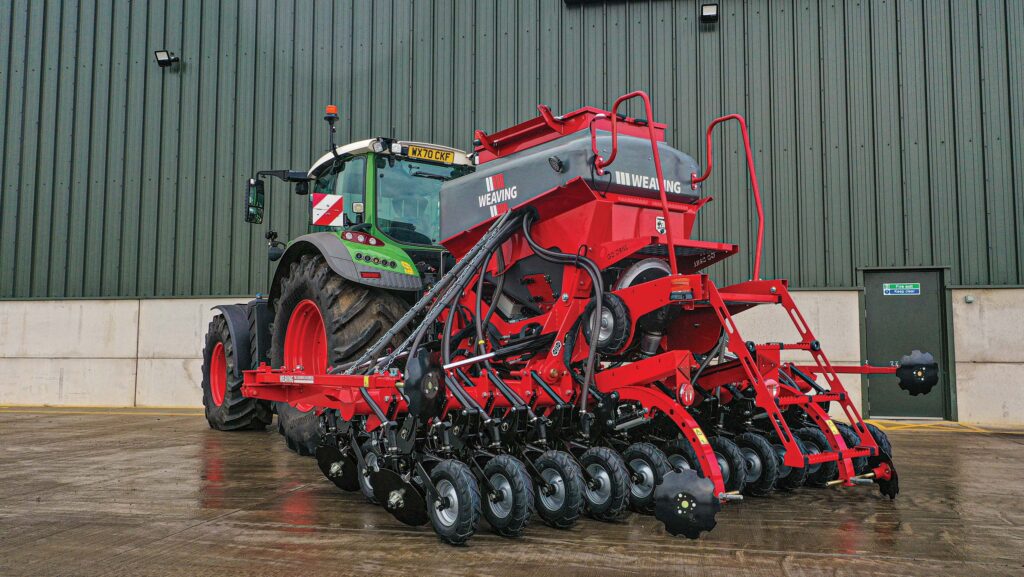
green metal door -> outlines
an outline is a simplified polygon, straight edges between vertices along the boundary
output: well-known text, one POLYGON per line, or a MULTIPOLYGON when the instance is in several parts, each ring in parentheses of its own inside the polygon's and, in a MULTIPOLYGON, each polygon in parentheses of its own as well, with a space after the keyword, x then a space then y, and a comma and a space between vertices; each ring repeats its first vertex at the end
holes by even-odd
POLYGON ((946 418, 948 381, 948 366, 945 353, 945 342, 944 291, 941 270, 901 270, 864 271, 866 344, 866 359, 873 365, 887 365, 916 349, 933 354, 940 366, 939 383, 930 393, 913 397, 898 387, 896 377, 889 375, 875 375, 868 378, 867 383, 865 413, 872 417, 907 417, 946 418))

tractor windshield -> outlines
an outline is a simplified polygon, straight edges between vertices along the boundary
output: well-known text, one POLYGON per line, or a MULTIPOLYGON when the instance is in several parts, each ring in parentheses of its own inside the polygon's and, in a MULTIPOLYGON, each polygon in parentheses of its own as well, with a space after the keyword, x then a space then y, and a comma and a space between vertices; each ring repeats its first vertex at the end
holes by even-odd
POLYGON ((416 160, 391 157, 387 159, 379 158, 377 164, 376 223, 378 228, 388 236, 400 242, 427 245, 438 244, 440 233, 440 216, 439 195, 443 182, 465 174, 468 167, 457 165, 439 165, 416 160))

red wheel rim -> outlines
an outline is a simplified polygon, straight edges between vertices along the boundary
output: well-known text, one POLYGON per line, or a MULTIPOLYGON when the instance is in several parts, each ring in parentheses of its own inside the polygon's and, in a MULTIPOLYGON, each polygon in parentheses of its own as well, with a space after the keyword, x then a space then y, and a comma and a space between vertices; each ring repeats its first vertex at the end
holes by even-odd
POLYGON ((216 406, 222 406, 226 392, 227 382, 227 366, 225 349, 222 342, 218 342, 213 350, 210 361, 210 389, 212 399, 216 406))
MULTIPOLYGON (((285 335, 284 350, 284 363, 286 369, 307 374, 321 374, 326 372, 328 359, 326 330, 322 316, 318 307, 312 300, 307 299, 300 302, 292 312, 285 335)), ((313 409, 314 405, 306 403, 295 403, 294 406, 301 411, 306 412, 313 409)))

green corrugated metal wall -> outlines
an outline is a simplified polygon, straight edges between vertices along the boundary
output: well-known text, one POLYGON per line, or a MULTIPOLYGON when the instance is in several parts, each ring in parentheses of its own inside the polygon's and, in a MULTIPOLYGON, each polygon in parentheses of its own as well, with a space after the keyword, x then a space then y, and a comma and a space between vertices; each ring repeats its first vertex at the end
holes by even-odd
MULTIPOLYGON (((303 168, 327 145, 321 107, 333 101, 342 109, 341 140, 382 134, 468 147, 473 129, 495 130, 531 116, 540 101, 559 111, 589 104, 602 106, 627 89, 648 89, 676 147, 701 155, 703 126, 722 113, 741 112, 749 119, 767 210, 766 272, 805 287, 847 287, 857 284, 857 266, 950 265, 954 284, 1024 285, 1024 3, 1012 0, 940 0, 723 1, 719 24, 699 25, 697 0, 624 1, 566 6, 561 0, 187 1, 0 1, 0 6, 0 221, 0 297, 138 296, 238 294, 265 290, 267 267, 261 229, 241 222, 241 185, 254 168, 303 168), (180 68, 159 69, 151 54, 163 47, 182 56, 180 68)), ((701 236, 752 246, 753 229, 739 136, 729 131, 714 151, 723 164, 707 189, 716 197, 700 221, 701 236)), ((305 230, 306 206, 277 185, 269 219, 284 237, 305 230)), ((739 280, 749 267, 749 254, 722 265, 719 273, 739 280)))

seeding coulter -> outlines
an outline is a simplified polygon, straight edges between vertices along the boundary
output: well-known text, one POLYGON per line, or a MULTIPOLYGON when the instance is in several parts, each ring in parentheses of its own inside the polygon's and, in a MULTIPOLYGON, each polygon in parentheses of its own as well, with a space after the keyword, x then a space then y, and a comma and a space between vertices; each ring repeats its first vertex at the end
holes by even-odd
MULTIPOLYGON (((451 149, 379 139, 364 145, 379 178, 356 177, 369 186, 405 165, 409 183, 430 174, 443 248, 403 246, 393 231, 417 232, 416 226, 381 230, 382 190, 362 189, 360 221, 295 240, 282 254, 269 300, 224 308, 208 335, 205 389, 211 426, 224 429, 265 426, 274 407, 290 447, 314 455, 325 476, 345 491, 359 490, 407 524, 431 524, 443 541, 462 545, 473 535, 481 514, 500 535, 521 536, 534 513, 549 526, 570 527, 583 513, 600 520, 619 520, 628 510, 656 515, 669 533, 694 538, 713 528, 722 503, 803 486, 874 485, 892 499, 900 491, 891 447, 883 432, 863 421, 837 374, 895 373, 909 394, 927 394, 938 380, 932 356, 915 351, 895 367, 833 367, 782 280, 760 278, 764 217, 745 122, 738 114, 720 118, 708 126, 706 167, 664 142, 665 125, 653 121, 648 95, 635 91, 616 100, 609 112, 587 107, 558 117, 542 105, 536 118, 490 135, 477 130, 473 159, 451 149), (750 281, 720 287, 702 270, 740 251, 737 245, 692 238, 698 212, 712 199, 702 194, 702 183, 712 174, 712 131, 727 120, 739 123, 759 226, 750 281), (742 337, 734 317, 756 306, 780 306, 800 336, 796 342, 755 343, 742 337), (619 106, 632 99, 643 101, 645 119, 618 114, 619 106), (785 350, 805 351, 812 360, 803 365, 783 360, 785 350), (418 283, 400 277, 406 262, 415 263, 418 283), (828 409, 839 405, 848 423, 832 421, 828 409)), ((340 149, 333 149, 309 174, 278 171, 288 179, 321 183, 325 174, 341 180, 335 165, 357 158, 362 148, 340 149)), ((262 210, 262 190, 254 181, 248 190, 249 206, 262 210)))

